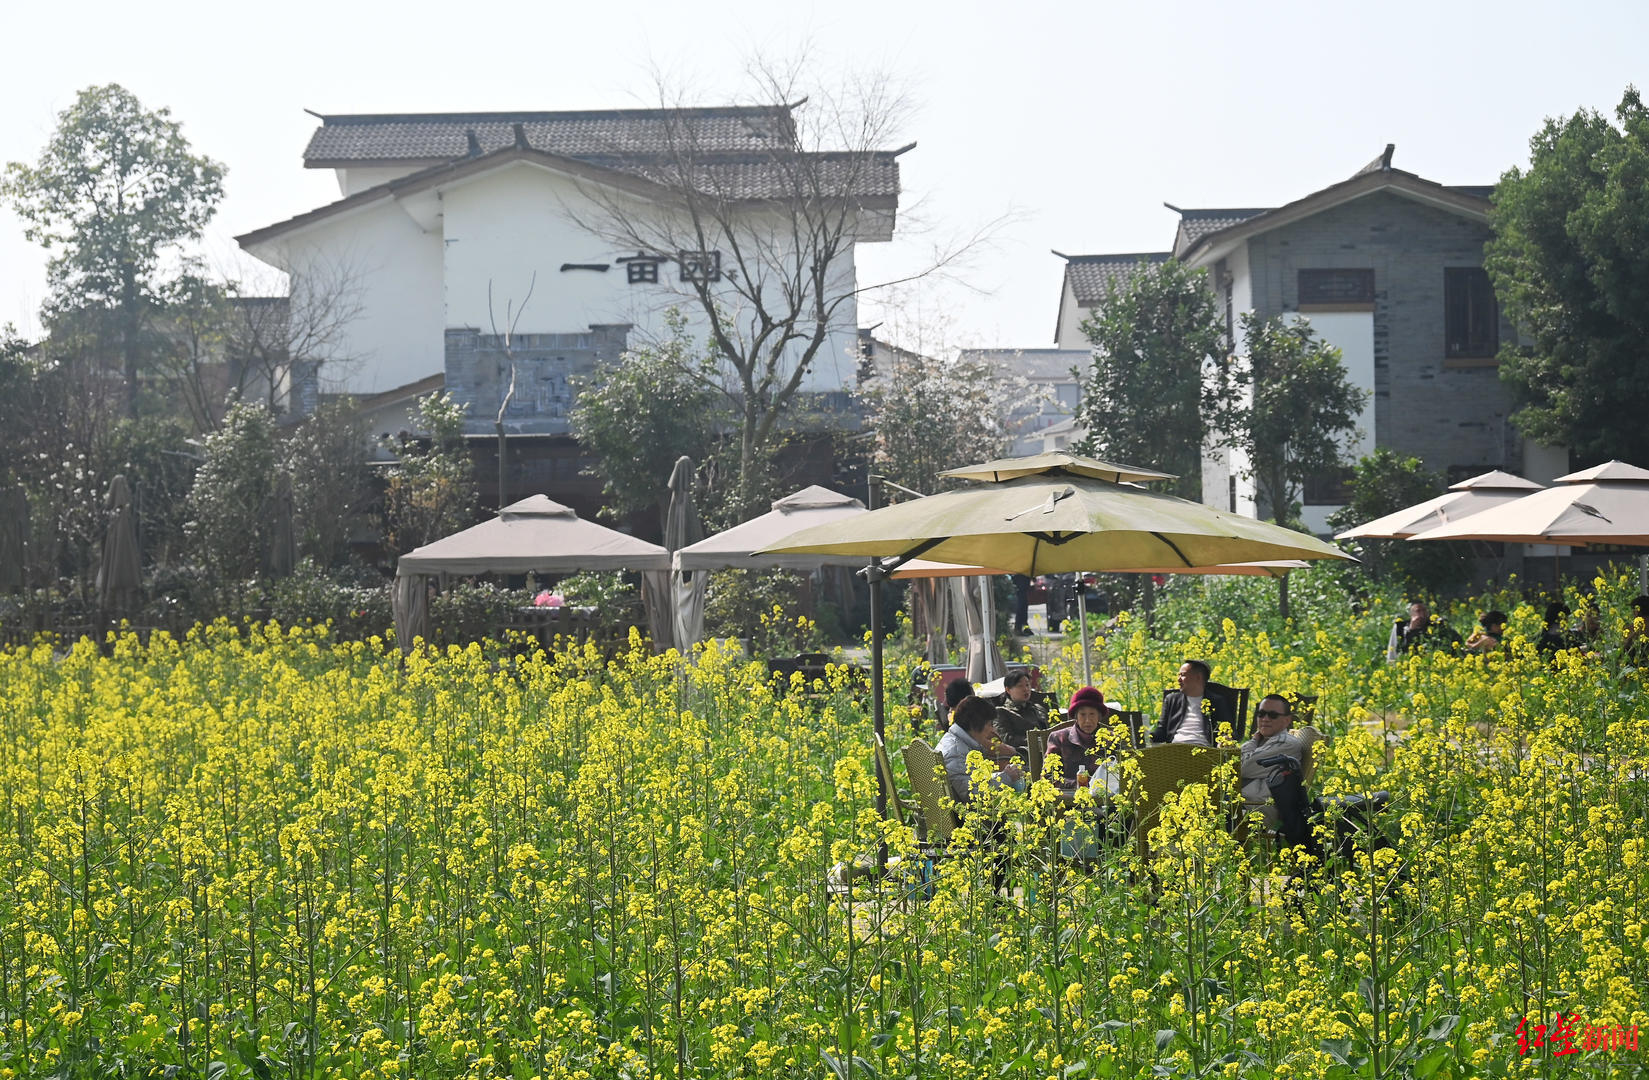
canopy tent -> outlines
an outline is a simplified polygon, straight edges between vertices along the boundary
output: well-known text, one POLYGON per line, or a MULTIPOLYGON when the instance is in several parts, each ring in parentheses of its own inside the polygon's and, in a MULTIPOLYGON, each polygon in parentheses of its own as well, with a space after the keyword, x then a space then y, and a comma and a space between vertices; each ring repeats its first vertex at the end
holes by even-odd
MULTIPOLYGON (((868 513, 863 501, 819 485, 810 485, 772 503, 769 512, 674 551, 671 558, 678 625, 677 648, 684 652, 703 636, 703 594, 708 570, 776 568, 811 571, 826 566, 862 568, 870 561, 865 556, 797 555, 762 555, 755 552, 802 529, 868 513)), ((904 564, 893 576, 904 578, 942 578, 996 574, 1000 571, 974 566, 961 566, 917 559, 904 564)), ((968 633, 966 605, 955 608, 958 638, 972 641, 980 635, 968 633)), ((951 612, 951 605, 945 604, 939 614, 951 612)), ((977 606, 978 597, 963 593, 977 606)))
POLYGON ((1615 460, 1556 478, 1551 487, 1478 513, 1463 521, 1452 521, 1409 537, 1411 541, 1452 540, 1479 540, 1495 542, 1571 545, 1608 544, 1649 547, 1649 471, 1615 460))
POLYGON ((1351 529, 1336 534, 1336 539, 1403 539, 1445 524, 1454 523, 1543 489, 1542 485, 1503 471, 1494 470, 1451 485, 1444 494, 1393 512, 1351 529))
MULTIPOLYGON (((397 578, 459 574, 520 574, 532 572, 551 574, 622 570, 667 570, 670 562, 665 548, 578 517, 576 512, 539 493, 505 507, 493 518, 402 555, 397 564, 397 578)), ((400 642, 404 651, 410 649, 413 636, 427 632, 427 625, 411 611, 402 611, 403 598, 412 589, 395 589, 397 628, 405 617, 410 633, 400 642)))

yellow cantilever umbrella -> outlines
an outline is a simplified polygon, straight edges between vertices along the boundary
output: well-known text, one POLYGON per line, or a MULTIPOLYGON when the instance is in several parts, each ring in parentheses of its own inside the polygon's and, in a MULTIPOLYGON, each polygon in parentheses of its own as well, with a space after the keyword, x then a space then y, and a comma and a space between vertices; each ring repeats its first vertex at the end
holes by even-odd
MULTIPOLYGON (((919 557, 1028 575, 1091 571, 1131 571, 1166 568, 1187 572, 1234 563, 1281 560, 1353 559, 1337 547, 1308 535, 1096 475, 1101 470, 1164 479, 1166 474, 1057 454, 990 462, 947 474, 985 480, 1013 476, 907 501, 804 530, 764 549, 764 553, 829 553, 901 560, 919 557)), ((882 735, 880 627, 872 626, 873 708, 877 734, 882 735)), ((880 565, 868 574, 873 588, 872 612, 876 612, 880 578, 896 567, 880 565)))

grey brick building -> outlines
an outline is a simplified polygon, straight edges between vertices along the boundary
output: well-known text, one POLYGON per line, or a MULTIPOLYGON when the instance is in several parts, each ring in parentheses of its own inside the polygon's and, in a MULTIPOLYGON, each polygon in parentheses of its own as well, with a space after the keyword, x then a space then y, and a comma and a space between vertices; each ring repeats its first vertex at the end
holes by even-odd
MULTIPOLYGON (((1354 458, 1381 446, 1420 457, 1429 468, 1454 480, 1499 468, 1543 483, 1567 469, 1567 452, 1527 443, 1508 422, 1513 402, 1499 376, 1495 352, 1512 329, 1501 318, 1483 265, 1483 246, 1490 236, 1488 186, 1445 186, 1393 167, 1389 145, 1384 154, 1346 180, 1274 208, 1181 208, 1172 251, 1122 256, 1067 256, 1059 319, 1059 346, 1080 347, 1080 321, 1101 303, 1114 282, 1142 261, 1153 264, 1171 255, 1192 267, 1204 268, 1226 314, 1229 342, 1241 354, 1241 313, 1302 318, 1342 351, 1350 380, 1372 392, 1350 452, 1354 458)), ((1227 450, 1211 447, 1204 460, 1203 501, 1251 514, 1256 510, 1251 482, 1242 476, 1244 463, 1227 450)), ((1344 496, 1336 477, 1325 477, 1302 492, 1307 524, 1320 533, 1344 496)))

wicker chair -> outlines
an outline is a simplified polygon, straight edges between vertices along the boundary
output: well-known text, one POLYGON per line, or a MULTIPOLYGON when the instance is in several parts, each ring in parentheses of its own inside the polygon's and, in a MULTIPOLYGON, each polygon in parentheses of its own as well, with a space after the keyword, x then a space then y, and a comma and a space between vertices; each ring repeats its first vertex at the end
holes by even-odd
POLYGON ((878 776, 887 795, 885 819, 903 824, 907 819, 907 811, 900 797, 883 737, 875 735, 875 759, 878 776))
POLYGON ((1143 860, 1149 857, 1149 833, 1158 823, 1161 807, 1167 794, 1193 783, 1208 783, 1219 764, 1236 751, 1232 748, 1211 749, 1185 744, 1159 744, 1144 748, 1138 755, 1142 773, 1135 791, 1134 834, 1139 854, 1143 860))
POLYGON ((922 839, 941 849, 947 845, 958 823, 955 814, 945 804, 951 798, 943 758, 923 739, 915 739, 902 750, 922 826, 922 839))

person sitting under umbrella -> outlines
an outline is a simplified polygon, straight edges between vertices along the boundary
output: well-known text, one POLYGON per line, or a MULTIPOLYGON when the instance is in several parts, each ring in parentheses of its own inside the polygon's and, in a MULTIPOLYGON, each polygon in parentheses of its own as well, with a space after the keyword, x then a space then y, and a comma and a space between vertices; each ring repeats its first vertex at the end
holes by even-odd
POLYGON ((994 723, 996 732, 1003 741, 1021 752, 1025 751, 1029 731, 1048 727, 1047 695, 1033 689, 1029 670, 1017 669, 1008 672, 1003 678, 1004 696, 998 703, 994 723))
POLYGON ((1469 636, 1463 647, 1465 651, 1478 654, 1489 653, 1501 646, 1508 618, 1505 613, 1498 610, 1493 610, 1479 616, 1480 627, 1469 636))
POLYGON ((1183 662, 1178 675, 1179 689, 1165 692, 1161 717, 1151 734, 1152 743, 1182 743, 1212 748, 1222 723, 1230 726, 1230 730, 1235 730, 1235 704, 1227 688, 1210 682, 1211 667, 1203 660, 1188 659, 1183 662))
MULTIPOLYGON (((951 794, 958 804, 966 804, 972 800, 974 788, 968 762, 969 755, 977 750, 988 761, 994 761, 996 739, 992 727, 996 709, 990 702, 975 696, 970 696, 957 705, 952 714, 952 723, 935 749, 944 762, 951 794)), ((992 773, 991 783, 1019 788, 1023 776, 1017 766, 1010 762, 992 773)))
POLYGON ((1096 687, 1086 686, 1075 691, 1069 703, 1068 714, 1074 722, 1053 732, 1047 741, 1047 759, 1059 758, 1062 767, 1057 786, 1068 791, 1086 785, 1099 768, 1102 760, 1108 755, 1097 733, 1108 711, 1102 694, 1096 687))

